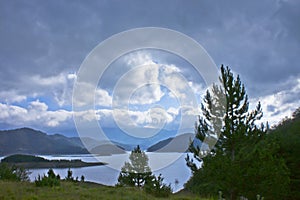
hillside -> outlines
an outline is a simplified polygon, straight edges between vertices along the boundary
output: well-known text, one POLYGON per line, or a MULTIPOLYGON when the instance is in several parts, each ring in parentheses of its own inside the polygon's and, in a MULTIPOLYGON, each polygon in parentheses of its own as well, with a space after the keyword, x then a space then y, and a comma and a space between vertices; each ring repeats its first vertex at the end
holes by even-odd
POLYGON ((299 158, 300 152, 300 111, 298 108, 294 114, 294 118, 285 120, 272 130, 271 130, 269 136, 268 134, 268 138, 272 141, 277 141, 279 145, 279 156, 285 160, 286 164, 290 171, 290 185, 291 195, 288 199, 300 199, 300 190, 299 192, 300 184, 300 156, 299 158))
POLYGON ((71 139, 62 135, 57 134, 53 135, 47 135, 46 133, 28 128, 23 128, 19 129, 0 131, 0 156, 14 154, 39 154, 43 155, 50 154, 85 154, 89 152, 80 145, 77 144, 71 139))
POLYGON ((121 147, 118 147, 113 144, 106 143, 108 144, 103 144, 95 147, 90 150, 91 153, 94 154, 100 155, 103 156, 107 156, 113 154, 122 154, 127 152, 121 147))
POLYGON ((161 133, 156 135, 153 137, 145 139, 141 138, 137 139, 129 138, 122 138, 122 134, 118 132, 113 132, 116 130, 111 130, 113 135, 120 135, 121 138, 118 139, 114 136, 115 139, 111 138, 112 142, 104 141, 100 141, 90 138, 69 137, 59 134, 49 135, 43 132, 29 128, 19 128, 21 129, 5 130, 0 131, 0 156, 15 154, 28 154, 39 155, 62 154, 86 154, 90 152, 101 155, 107 155, 123 153, 126 151, 131 151, 135 146, 139 144, 141 148, 150 151, 156 151, 160 148, 159 152, 184 152, 187 148, 188 143, 189 145, 189 140, 192 134, 183 134, 177 137, 174 141, 172 136, 168 138, 168 136, 174 134, 174 132, 165 130, 161 133), (123 141, 121 143, 115 141, 123 141))
POLYGON ((205 200, 205 199, 197 197, 191 194, 173 194, 167 198, 156 198, 152 196, 137 188, 119 187, 114 187, 101 185, 88 182, 80 183, 66 182, 62 182, 61 186, 52 188, 48 187, 36 187, 34 183, 24 182, 16 182, 0 181, 0 199, 14 199, 23 200, 32 199, 41 200, 45 199, 50 200, 79 200, 101 199, 105 200, 118 199, 141 199, 145 200, 166 199, 182 199, 205 200))
POLYGON ((186 152, 187 150, 191 139, 193 139, 194 135, 195 134, 190 133, 186 133, 175 137, 171 137, 167 139, 161 141, 151 146, 146 150, 149 152, 186 152))

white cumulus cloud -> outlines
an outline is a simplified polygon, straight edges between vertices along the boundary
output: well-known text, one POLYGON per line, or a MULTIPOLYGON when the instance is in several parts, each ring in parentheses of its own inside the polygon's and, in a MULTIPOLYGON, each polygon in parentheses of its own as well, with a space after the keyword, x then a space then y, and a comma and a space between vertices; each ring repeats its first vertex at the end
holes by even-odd
POLYGON ((64 110, 60 110, 52 111, 48 110, 48 106, 44 103, 38 100, 30 102, 27 108, 25 108, 18 106, 7 104, 0 103, 0 120, 4 123, 12 125, 23 126, 34 125, 39 126, 54 127, 58 126, 62 123, 72 118, 72 112, 64 110))

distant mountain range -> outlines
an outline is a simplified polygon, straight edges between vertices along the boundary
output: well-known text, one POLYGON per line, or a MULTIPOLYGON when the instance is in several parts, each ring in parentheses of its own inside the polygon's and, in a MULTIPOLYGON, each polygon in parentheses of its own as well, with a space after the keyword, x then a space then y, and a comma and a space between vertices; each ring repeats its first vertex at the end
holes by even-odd
POLYGON ((201 142, 199 140, 195 140, 194 138, 194 134, 190 133, 187 133, 174 137, 169 138, 161 141, 151 146, 146 150, 149 152, 187 152, 188 150, 189 145, 191 141, 192 139, 194 144, 194 145, 198 145, 201 146, 201 142))
MULTIPOLYGON (((126 141, 126 144, 117 142, 104 141, 100 141, 90 138, 68 137, 60 134, 49 135, 43 132, 28 128, 19 128, 21 129, 7 130, 0 131, 0 156, 15 154, 49 155, 68 154, 86 154, 90 153, 102 155, 120 154, 131 150, 138 144, 144 149, 148 151, 169 152, 185 152, 190 139, 194 135, 190 133, 180 135, 176 137, 170 137, 166 139, 160 140, 157 138, 144 139, 137 143, 137 141, 126 141)), ((170 131, 167 135, 171 135, 170 131)))
POLYGON ((57 134, 53 135, 47 135, 46 133, 28 128, 23 128, 19 129, 0 131, 0 155, 7 155, 19 153, 24 154, 39 154, 43 155, 50 154, 84 154, 89 152, 79 144, 77 138, 69 138, 62 135, 57 134))

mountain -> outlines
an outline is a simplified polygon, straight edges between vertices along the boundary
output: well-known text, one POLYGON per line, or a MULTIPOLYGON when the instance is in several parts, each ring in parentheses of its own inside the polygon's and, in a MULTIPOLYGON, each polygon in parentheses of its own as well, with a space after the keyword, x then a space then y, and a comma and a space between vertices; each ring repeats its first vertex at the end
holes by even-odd
POLYGON ((122 148, 117 146, 116 146, 112 144, 106 143, 108 144, 104 144, 97 146, 90 150, 91 153, 94 154, 100 155, 103 156, 108 156, 114 154, 123 154, 127 152, 122 148))
POLYGON ((126 151, 130 151, 138 145, 139 145, 142 150, 146 150, 153 145, 163 140, 174 137, 178 134, 181 134, 185 132, 189 132, 190 131, 180 130, 181 131, 175 130, 167 130, 165 129, 159 130, 148 128, 141 129, 141 135, 137 135, 136 137, 130 135, 119 128, 103 128, 103 130, 108 139, 118 146, 123 147, 126 151), (153 136, 144 138, 143 136, 142 138, 143 131, 147 132, 151 132, 155 133, 153 136))
POLYGON ((20 129, 0 131, 0 156, 14 154, 39 154, 43 155, 50 154, 84 154, 89 153, 83 146, 78 144, 74 138, 69 138, 59 134, 51 135, 47 135, 46 133, 28 128, 20 128, 20 129))
POLYGON ((190 141, 190 140, 194 138, 194 134, 190 133, 186 133, 175 137, 171 137, 167 139, 161 141, 151 146, 146 150, 149 152, 186 152, 188 148, 190 141))
POLYGON ((123 153, 126 151, 130 151, 139 144, 143 150, 164 152, 173 151, 185 151, 190 138, 194 134, 183 134, 174 138, 173 135, 177 132, 164 130, 152 137, 148 138, 138 138, 122 134, 118 130, 110 129, 109 131, 110 141, 101 141, 86 137, 82 138, 76 137, 69 137, 59 134, 49 135, 43 132, 28 128, 19 128, 21 129, 7 130, 0 131, 0 156, 15 154, 32 154, 39 155, 62 154, 87 154, 91 152, 100 155, 107 155, 123 153))

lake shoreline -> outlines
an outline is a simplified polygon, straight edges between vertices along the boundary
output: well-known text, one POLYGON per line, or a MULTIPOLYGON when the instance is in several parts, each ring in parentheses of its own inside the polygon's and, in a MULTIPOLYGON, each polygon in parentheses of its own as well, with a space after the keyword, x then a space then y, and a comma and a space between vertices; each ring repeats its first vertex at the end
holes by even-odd
POLYGON ((16 154, 18 155, 14 155, 8 156, 6 157, 1 160, 1 163, 4 163, 8 165, 19 167, 27 169, 44 169, 55 168, 59 169, 70 168, 78 168, 96 166, 106 165, 109 163, 101 162, 85 162, 79 159, 69 160, 64 159, 58 160, 49 160, 42 157, 37 156, 33 155, 26 155, 16 154))

